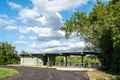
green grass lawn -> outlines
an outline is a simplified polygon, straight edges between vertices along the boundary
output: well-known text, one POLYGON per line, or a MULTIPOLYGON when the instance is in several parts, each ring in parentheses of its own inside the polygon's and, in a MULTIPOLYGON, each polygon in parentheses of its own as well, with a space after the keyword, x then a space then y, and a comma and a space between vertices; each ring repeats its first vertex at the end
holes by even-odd
POLYGON ((90 80, 120 80, 120 75, 116 75, 111 73, 112 74, 108 73, 107 73, 103 71, 99 70, 96 70, 88 72, 88 74, 90 78, 90 80))
POLYGON ((13 76, 19 73, 17 70, 8 68, 0 68, 0 79, 3 78, 4 78, 8 77, 13 76))

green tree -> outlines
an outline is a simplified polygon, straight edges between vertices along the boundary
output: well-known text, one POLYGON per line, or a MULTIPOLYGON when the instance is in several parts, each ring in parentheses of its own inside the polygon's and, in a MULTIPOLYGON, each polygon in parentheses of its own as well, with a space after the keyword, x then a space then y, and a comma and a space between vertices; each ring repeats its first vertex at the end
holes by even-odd
POLYGON ((14 47, 10 44, 6 42, 1 42, 0 45, 0 64, 15 64, 19 62, 20 58, 17 53, 17 51, 15 51, 15 47, 14 47))
POLYGON ((20 54, 31 54, 29 52, 22 50, 20 54))
POLYGON ((120 0, 115 0, 111 1, 107 4, 106 5, 104 4, 99 0, 97 0, 97 4, 96 4, 91 12, 87 15, 86 13, 80 12, 75 12, 73 16, 68 20, 66 22, 62 27, 61 30, 65 31, 66 34, 65 35, 67 38, 71 36, 72 33, 76 33, 77 36, 81 36, 86 42, 90 44, 90 46, 86 46, 87 49, 93 49, 98 51, 101 53, 98 56, 102 64, 102 68, 108 70, 108 69, 114 71, 119 71, 120 73, 120 0))

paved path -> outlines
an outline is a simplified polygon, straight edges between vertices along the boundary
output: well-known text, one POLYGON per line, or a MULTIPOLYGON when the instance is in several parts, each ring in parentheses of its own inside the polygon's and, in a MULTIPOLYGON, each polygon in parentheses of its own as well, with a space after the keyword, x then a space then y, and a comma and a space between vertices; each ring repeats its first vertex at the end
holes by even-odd
POLYGON ((87 77, 87 72, 83 71, 60 71, 55 69, 43 68, 36 68, 26 67, 16 66, 18 67, 12 66, 0 66, 1 67, 7 67, 17 69, 20 73, 17 75, 12 77, 1 79, 0 80, 89 80, 88 75, 87 77))

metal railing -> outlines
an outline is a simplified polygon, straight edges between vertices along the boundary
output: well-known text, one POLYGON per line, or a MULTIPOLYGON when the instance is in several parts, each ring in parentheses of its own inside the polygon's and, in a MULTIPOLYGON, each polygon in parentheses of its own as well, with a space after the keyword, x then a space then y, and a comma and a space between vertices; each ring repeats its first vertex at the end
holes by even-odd
POLYGON ((74 67, 83 67, 96 68, 100 68, 101 66, 101 64, 99 63, 72 63, 68 62, 67 64, 63 62, 54 62, 56 63, 52 62, 47 63, 47 66, 61 66, 74 67))

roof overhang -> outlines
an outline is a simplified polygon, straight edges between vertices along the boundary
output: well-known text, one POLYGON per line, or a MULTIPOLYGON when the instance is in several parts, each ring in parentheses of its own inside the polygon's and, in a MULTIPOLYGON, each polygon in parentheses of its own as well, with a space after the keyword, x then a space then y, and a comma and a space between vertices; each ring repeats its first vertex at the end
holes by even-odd
POLYGON ((42 53, 38 53, 24 54, 20 54, 20 56, 29 56, 34 55, 32 56, 37 55, 44 55, 42 56, 48 55, 59 56, 63 56, 68 55, 66 56, 75 55, 82 55, 80 56, 84 55, 82 56, 89 55, 98 55, 99 53, 98 52, 86 51, 82 51, 78 52, 52 52, 42 53))

